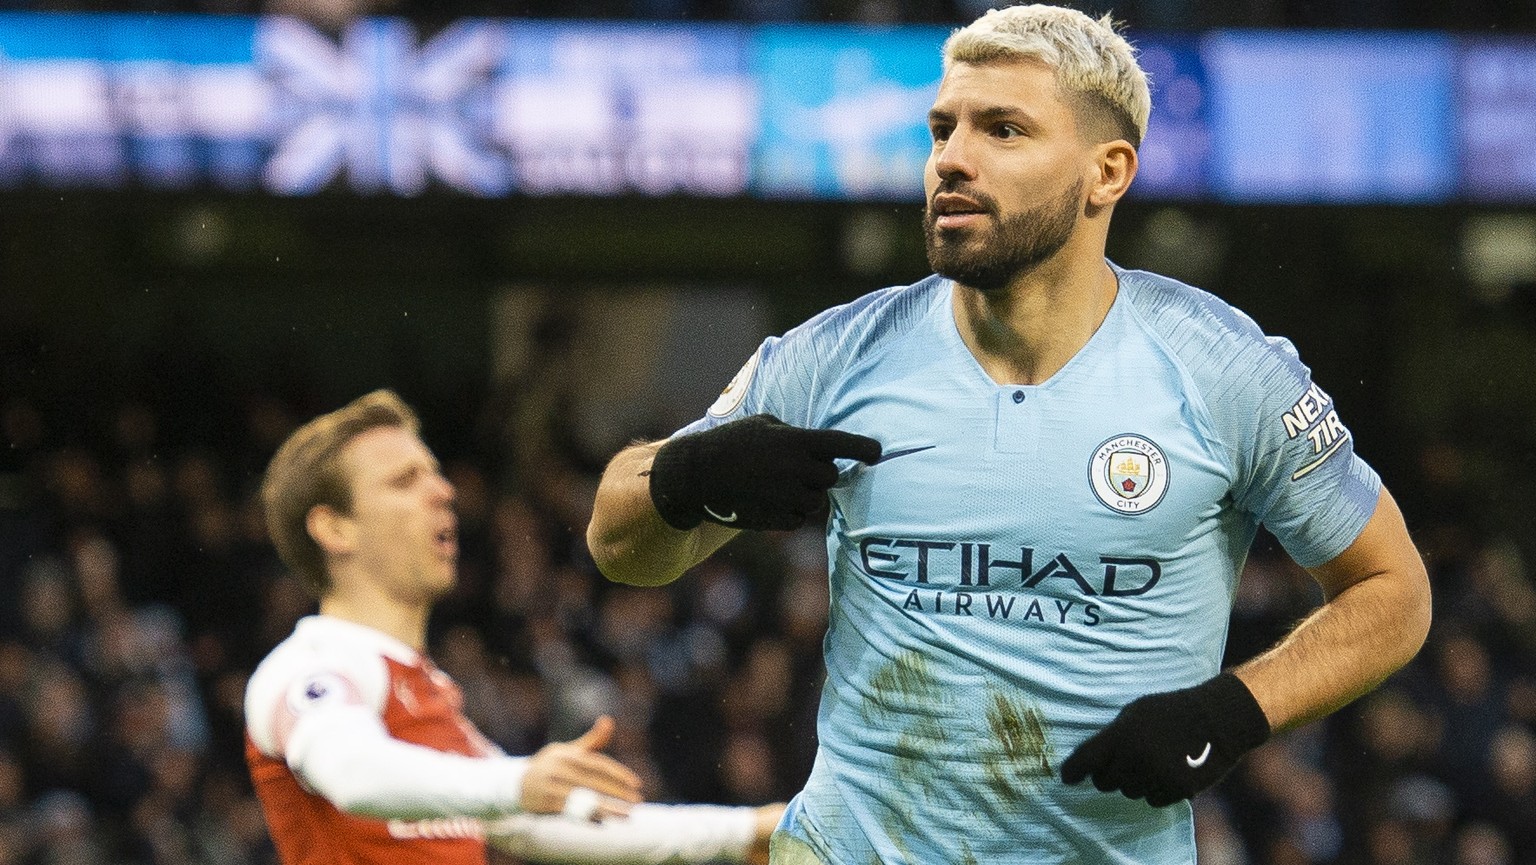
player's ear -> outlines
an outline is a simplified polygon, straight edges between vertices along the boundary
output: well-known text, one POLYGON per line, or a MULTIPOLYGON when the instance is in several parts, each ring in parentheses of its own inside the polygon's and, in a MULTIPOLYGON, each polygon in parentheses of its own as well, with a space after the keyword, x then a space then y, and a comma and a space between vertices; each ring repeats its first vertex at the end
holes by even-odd
POLYGON ((1138 168, 1137 152, 1130 143, 1121 138, 1098 144, 1094 151, 1094 171, 1089 180, 1088 202, 1089 208, 1102 208, 1112 206, 1126 193, 1138 168))
POLYGON ((329 506, 324 504, 312 507, 306 516, 306 528, 310 535, 324 552, 331 555, 351 553, 355 551, 357 544, 356 522, 329 506))

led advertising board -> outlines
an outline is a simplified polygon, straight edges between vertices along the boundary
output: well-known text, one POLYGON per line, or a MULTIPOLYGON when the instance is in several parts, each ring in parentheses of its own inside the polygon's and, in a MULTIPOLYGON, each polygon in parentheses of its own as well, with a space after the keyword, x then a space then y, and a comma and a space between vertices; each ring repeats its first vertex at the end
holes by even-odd
MULTIPOLYGON (((435 190, 468 195, 688 196, 916 202, 930 146, 925 117, 938 87, 946 28, 464 19, 428 35, 404 19, 361 19, 336 36, 286 17, 0 12, 0 187, 206 189, 302 196, 327 191, 412 196, 435 190)), ((1217 31, 1201 36, 1133 34, 1151 81, 1153 106, 1132 198, 1245 202, 1429 203, 1455 200, 1536 202, 1536 162, 1522 145, 1536 134, 1536 40, 1381 32, 1217 31)))

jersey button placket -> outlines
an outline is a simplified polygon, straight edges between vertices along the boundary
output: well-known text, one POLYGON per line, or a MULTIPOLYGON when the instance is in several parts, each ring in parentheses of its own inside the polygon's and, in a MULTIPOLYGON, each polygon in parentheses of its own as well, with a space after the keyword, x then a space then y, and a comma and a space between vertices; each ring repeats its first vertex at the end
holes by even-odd
POLYGON ((998 389, 995 400, 995 412, 996 430, 995 447, 998 452, 1013 454, 1034 454, 1037 447, 1039 416, 1027 390, 1021 387, 1013 386, 998 389))

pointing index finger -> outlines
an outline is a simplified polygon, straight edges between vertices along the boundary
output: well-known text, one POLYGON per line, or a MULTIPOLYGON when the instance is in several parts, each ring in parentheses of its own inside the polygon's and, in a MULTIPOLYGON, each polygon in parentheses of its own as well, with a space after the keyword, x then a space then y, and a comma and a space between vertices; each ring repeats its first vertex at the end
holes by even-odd
POLYGON ((820 459, 836 459, 843 458, 852 459, 871 465, 879 461, 882 451, 880 442, 870 437, 838 430, 808 430, 806 442, 808 452, 814 457, 820 459))
POLYGON ((1061 766, 1061 776, 1064 783, 1070 785, 1078 784, 1104 765, 1113 746, 1101 732, 1081 744, 1067 759, 1061 766))

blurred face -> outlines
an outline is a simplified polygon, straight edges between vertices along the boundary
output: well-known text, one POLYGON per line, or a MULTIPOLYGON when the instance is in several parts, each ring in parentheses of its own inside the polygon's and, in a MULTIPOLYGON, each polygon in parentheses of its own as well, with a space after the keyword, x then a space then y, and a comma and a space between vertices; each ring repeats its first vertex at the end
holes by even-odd
POLYGON ((1000 289, 1016 277, 1027 274, 1057 253, 1069 241, 1083 212, 1090 149, 1080 136, 1073 108, 1060 97, 1051 69, 1028 60, 981 64, 955 63, 944 76, 928 120, 933 143, 925 174, 925 234, 930 264, 936 272, 984 293, 1000 289))
POLYGON ((376 427, 355 437, 341 452, 342 467, 351 479, 352 511, 348 518, 354 533, 353 551, 361 567, 391 596, 410 603, 430 603, 451 589, 455 581, 457 560, 457 520, 453 509, 454 487, 444 478, 436 458, 415 433, 399 427, 376 427))

